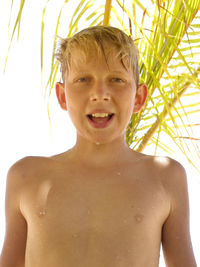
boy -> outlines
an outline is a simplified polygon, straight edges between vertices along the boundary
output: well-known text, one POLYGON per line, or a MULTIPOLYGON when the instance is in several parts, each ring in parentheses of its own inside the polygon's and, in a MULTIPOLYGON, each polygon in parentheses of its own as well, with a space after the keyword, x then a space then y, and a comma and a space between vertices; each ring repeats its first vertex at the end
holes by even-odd
POLYGON ((0 267, 154 267, 158 267, 159 261, 160 245, 162 241, 165 259, 168 267, 196 267, 189 234, 188 196, 185 172, 182 166, 174 160, 144 155, 131 150, 125 142, 125 131, 133 112, 138 112, 144 105, 147 95, 147 86, 139 83, 137 56, 137 52, 132 39, 121 31, 112 27, 99 26, 83 30, 71 38, 62 40, 56 56, 61 64, 63 83, 56 83, 56 92, 59 103, 62 109, 67 110, 77 130, 77 140, 75 146, 67 152, 47 158, 41 157, 29 157, 21 160, 11 167, 8 174, 6 200, 6 214, 7 222, 6 235, 0 263, 0 267))

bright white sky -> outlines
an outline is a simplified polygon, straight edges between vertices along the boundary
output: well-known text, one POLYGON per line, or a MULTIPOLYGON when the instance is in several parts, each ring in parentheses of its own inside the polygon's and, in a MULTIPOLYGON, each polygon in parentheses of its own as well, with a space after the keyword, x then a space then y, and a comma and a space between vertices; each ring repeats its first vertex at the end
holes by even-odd
MULTIPOLYGON (((32 6, 25 10, 21 31, 22 34, 19 43, 15 42, 11 49, 5 74, 3 74, 3 66, 8 44, 8 35, 7 28, 11 1, 6 1, 0 0, 0 34, 1 38, 0 45, 0 223, 1 227, 0 232, 0 250, 2 246, 5 228, 4 217, 4 200, 6 175, 10 166, 20 158, 30 155, 42 155, 46 156, 62 152, 70 148, 75 143, 75 131, 66 113, 62 111, 57 104, 54 92, 52 93, 50 109, 52 124, 52 129, 50 129, 47 113, 46 104, 44 97, 44 91, 41 86, 40 73, 40 38, 41 16, 41 6, 38 9, 38 1, 32 1, 32 6)), ((199 207, 200 199, 200 175, 193 170, 185 161, 181 154, 177 154, 175 158, 183 164, 188 174, 188 181, 190 201, 191 223, 191 234, 196 260, 200 267, 200 229, 199 231, 200 219, 199 207)), ((49 44, 52 44, 54 30, 54 26, 52 31, 49 35, 49 44)), ((45 50, 51 50, 50 46, 46 45, 45 50)), ((50 64, 49 59, 45 58, 45 62, 50 64)), ((40 5, 43 5, 44 1, 40 1, 40 5)), ((48 23, 52 23, 50 17, 48 23)), ((151 154, 151 151, 144 152, 151 154)), ((162 262, 160 266, 164 266, 162 262)))

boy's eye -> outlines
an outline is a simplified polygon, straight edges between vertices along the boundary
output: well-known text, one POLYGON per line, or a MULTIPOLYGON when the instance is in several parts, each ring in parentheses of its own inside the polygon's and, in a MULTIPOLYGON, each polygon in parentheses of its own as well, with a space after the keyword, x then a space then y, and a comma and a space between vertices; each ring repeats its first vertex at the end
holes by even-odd
POLYGON ((123 83, 124 81, 120 78, 112 78, 112 81, 118 83, 123 83))
POLYGON ((80 77, 82 78, 77 79, 77 82, 86 82, 87 80, 88 79, 84 77, 80 77))

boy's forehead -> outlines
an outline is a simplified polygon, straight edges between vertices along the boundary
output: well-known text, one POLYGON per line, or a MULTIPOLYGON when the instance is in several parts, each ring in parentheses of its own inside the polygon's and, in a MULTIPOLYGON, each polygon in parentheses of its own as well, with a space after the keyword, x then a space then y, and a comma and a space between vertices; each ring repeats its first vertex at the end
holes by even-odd
POLYGON ((116 48, 110 49, 106 49, 102 52, 99 48, 98 51, 94 48, 88 51, 84 49, 78 48, 73 48, 73 49, 70 54, 69 67, 69 69, 73 70, 75 72, 86 72, 90 64, 101 65, 106 65, 110 71, 111 70, 115 72, 127 72, 128 70, 127 65, 128 67, 128 62, 125 61, 127 60, 123 60, 123 63, 119 56, 119 52, 116 48), (124 65, 124 63, 123 65, 124 62, 126 66, 126 69, 124 65))

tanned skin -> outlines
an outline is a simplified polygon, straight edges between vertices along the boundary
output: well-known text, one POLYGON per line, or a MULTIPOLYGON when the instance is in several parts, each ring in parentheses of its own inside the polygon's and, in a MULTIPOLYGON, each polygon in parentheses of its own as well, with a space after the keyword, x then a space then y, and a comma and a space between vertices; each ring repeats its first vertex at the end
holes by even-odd
POLYGON ((27 157, 14 164, 9 171, 7 180, 6 203, 6 235, 0 261, 0 267, 158 267, 161 243, 167 267, 196 267, 189 232, 189 210, 186 174, 182 166, 177 162, 169 158, 154 157, 135 152, 128 147, 125 141, 125 131, 131 116, 133 112, 138 112, 144 105, 147 95, 146 85, 142 84, 137 89, 131 71, 125 69, 117 58, 111 56, 106 63, 103 57, 97 61, 94 56, 85 62, 80 59, 80 51, 76 50, 74 54, 74 59, 63 83, 57 83, 56 88, 57 97, 62 108, 67 110, 77 130, 77 141, 74 147, 66 152, 52 157, 27 157), (104 127, 96 127, 89 120, 89 116, 95 113, 107 113, 112 114, 112 120, 104 127))

